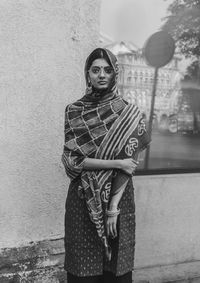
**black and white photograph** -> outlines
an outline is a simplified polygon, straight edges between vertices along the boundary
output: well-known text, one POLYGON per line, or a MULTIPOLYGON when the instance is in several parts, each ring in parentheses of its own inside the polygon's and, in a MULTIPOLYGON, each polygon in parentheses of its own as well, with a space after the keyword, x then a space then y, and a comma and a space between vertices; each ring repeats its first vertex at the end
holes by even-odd
POLYGON ((0 283, 200 283, 200 67, 200 0, 0 0, 0 194, 0 283))

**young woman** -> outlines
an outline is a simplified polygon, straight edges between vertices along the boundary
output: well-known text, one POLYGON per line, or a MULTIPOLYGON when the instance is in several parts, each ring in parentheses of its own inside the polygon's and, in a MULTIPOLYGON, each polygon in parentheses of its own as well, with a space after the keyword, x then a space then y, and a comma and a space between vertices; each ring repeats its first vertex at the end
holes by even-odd
POLYGON ((66 203, 65 226, 65 267, 68 277, 68 283, 85 282, 90 283, 131 283, 134 259, 135 237, 135 215, 134 192, 132 177, 137 166, 138 153, 146 147, 149 141, 142 115, 136 106, 129 104, 118 95, 117 86, 118 66, 116 57, 108 50, 101 48, 97 48, 88 57, 85 64, 86 94, 79 100, 67 106, 65 114, 65 143, 62 159, 67 174, 71 180, 66 203))

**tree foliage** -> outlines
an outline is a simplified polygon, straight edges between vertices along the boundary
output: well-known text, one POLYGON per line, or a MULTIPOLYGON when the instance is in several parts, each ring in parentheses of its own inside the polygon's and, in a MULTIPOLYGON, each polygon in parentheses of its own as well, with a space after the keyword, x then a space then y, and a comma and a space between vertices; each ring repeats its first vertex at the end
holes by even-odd
POLYGON ((182 54, 183 54, 187 57, 194 57, 199 60, 200 56, 200 0, 175 0, 168 6, 168 16, 163 20, 165 21, 162 27, 162 29, 166 31, 172 35, 176 42, 177 46, 182 54))
POLYGON ((199 77, 199 62, 196 60, 194 61, 187 67, 185 76, 184 76, 183 80, 186 81, 198 81, 199 77))
POLYGON ((197 113, 199 113, 200 105, 200 91, 199 87, 200 75, 200 0, 174 0, 168 7, 168 16, 163 20, 165 21, 163 27, 161 28, 171 34, 175 41, 180 53, 182 53, 185 57, 189 57, 193 59, 193 61, 187 68, 186 73, 183 79, 182 84, 182 99, 187 96, 188 102, 193 112, 194 122, 194 132, 199 131, 199 127, 197 121, 197 113))

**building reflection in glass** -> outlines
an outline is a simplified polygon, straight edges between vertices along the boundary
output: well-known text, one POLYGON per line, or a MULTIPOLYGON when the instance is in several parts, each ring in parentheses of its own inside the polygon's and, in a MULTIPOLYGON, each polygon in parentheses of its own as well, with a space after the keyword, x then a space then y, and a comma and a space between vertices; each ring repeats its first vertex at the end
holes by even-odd
MULTIPOLYGON (((155 100, 152 143, 150 149, 150 162, 149 170, 157 170, 161 169, 172 171, 176 169, 185 170, 200 170, 200 87, 192 86, 184 86, 182 80, 183 76, 179 69, 179 63, 180 59, 178 55, 175 55, 170 63, 158 70, 158 77, 155 100)), ((111 43, 108 45, 104 44, 104 46, 112 51, 118 58, 120 70, 119 77, 119 92, 126 100, 137 105, 140 109, 148 122, 150 112, 154 73, 154 69, 147 65, 142 55, 142 50, 133 44, 128 42, 121 42, 117 43, 111 43)), ((140 161, 139 169, 144 169, 144 153, 140 161)))
MULTIPOLYGON (((142 51, 132 44, 121 42, 116 44, 111 44, 107 46, 118 58, 120 68, 119 81, 119 90, 121 95, 128 101, 137 105, 144 114, 144 116, 148 119, 150 111, 151 99, 153 83, 154 69, 147 65, 142 55, 142 51)), ((181 75, 178 69, 178 64, 179 58, 175 56, 171 62, 166 66, 159 69, 157 86, 154 115, 154 129, 158 128, 162 130, 168 129, 168 122, 170 115, 177 114, 179 98, 181 95, 181 90, 180 83, 181 75)))

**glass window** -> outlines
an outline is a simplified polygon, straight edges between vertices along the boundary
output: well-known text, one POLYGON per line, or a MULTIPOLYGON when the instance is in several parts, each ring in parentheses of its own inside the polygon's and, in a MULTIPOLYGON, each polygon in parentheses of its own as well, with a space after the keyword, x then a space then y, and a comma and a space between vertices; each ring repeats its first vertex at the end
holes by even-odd
POLYGON ((141 155, 139 168, 140 172, 165 172, 169 173, 178 172, 183 172, 200 171, 200 87, 198 82, 200 73, 198 68, 192 68, 190 74, 197 82, 189 83, 186 80, 186 71, 191 62, 185 61, 183 54, 175 54, 171 61, 166 66, 159 68, 156 89, 155 104, 153 109, 151 109, 152 92, 154 80, 154 68, 148 65, 143 57, 142 50, 147 39, 150 36, 162 27, 163 23, 162 19, 167 15, 168 1, 161 1, 156 14, 154 5, 152 0, 129 1, 127 0, 117 0, 113 8, 113 0, 102 0, 101 23, 101 34, 103 34, 105 40, 103 46, 113 51, 120 60, 119 65, 124 68, 120 77, 125 78, 123 87, 120 88, 120 92, 124 98, 128 97, 129 102, 137 104, 143 113, 148 127, 150 111, 153 110, 152 143, 151 141, 148 163, 146 160, 147 156, 145 152, 141 155), (123 41, 123 48, 120 47, 120 41, 123 41), (128 89, 128 96, 126 93, 128 89))

